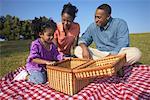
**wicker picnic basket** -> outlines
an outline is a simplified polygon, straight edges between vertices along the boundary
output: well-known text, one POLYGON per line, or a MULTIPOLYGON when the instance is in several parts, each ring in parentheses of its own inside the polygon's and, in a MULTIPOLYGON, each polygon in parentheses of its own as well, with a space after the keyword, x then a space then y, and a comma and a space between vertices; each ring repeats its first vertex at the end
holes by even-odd
POLYGON ((47 71, 48 79, 50 87, 54 89, 70 95, 73 95, 89 84, 90 82, 94 80, 95 77, 102 77, 115 75, 122 67, 125 63, 126 62, 125 55, 117 55, 119 56, 114 56, 106 57, 102 59, 98 60, 87 60, 83 59, 73 58, 58 62, 54 65, 47 65, 47 71))
POLYGON ((88 60, 75 58, 73 58, 65 60, 55 63, 55 65, 47 65, 47 71, 49 86, 54 89, 67 94, 72 95, 73 95, 83 88, 89 84, 91 80, 84 79, 80 80, 81 79, 76 79, 74 72, 73 74, 73 69, 76 69, 77 67, 82 65, 88 62, 88 60))
POLYGON ((119 55, 106 57, 102 59, 98 60, 92 61, 86 64, 80 66, 74 70, 72 71, 74 72, 77 79, 88 78, 98 77, 102 77, 116 75, 118 71, 122 69, 122 68, 126 62, 126 56, 124 53, 123 55, 119 55))

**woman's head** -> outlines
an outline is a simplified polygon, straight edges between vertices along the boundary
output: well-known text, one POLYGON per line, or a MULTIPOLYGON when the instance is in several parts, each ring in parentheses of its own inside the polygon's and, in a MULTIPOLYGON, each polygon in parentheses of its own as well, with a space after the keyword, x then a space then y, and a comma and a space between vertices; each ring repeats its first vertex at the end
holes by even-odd
POLYGON ((77 6, 75 6, 70 3, 66 4, 63 6, 63 9, 61 13, 62 21, 63 25, 68 28, 72 25, 71 24, 74 20, 76 16, 76 14, 78 11, 79 10, 75 7, 77 6))
POLYGON ((101 5, 98 7, 97 7, 95 15, 95 21, 98 26, 100 26, 104 27, 107 23, 111 15, 111 7, 107 4, 103 4, 101 5))
POLYGON ((45 20, 37 19, 37 20, 34 26, 35 26, 34 30, 32 31, 36 33, 34 34, 36 34, 46 42, 49 42, 47 43, 51 42, 52 38, 53 40, 54 33, 57 28, 56 24, 53 20, 49 19, 50 20, 45 20))

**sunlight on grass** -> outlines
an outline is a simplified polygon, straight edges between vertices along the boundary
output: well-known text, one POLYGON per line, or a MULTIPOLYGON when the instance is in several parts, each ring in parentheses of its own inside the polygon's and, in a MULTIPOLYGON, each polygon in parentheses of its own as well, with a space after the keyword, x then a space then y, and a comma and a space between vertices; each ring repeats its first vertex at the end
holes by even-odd
POLYGON ((142 54, 141 62, 144 64, 150 64, 150 40, 149 42, 150 37, 150 33, 147 33, 143 34, 132 34, 130 35, 131 45, 129 46, 133 46, 139 48, 141 50, 142 54))
MULTIPOLYGON (((21 41, 17 40, 19 41, 10 41, 0 42, 0 77, 4 76, 7 73, 11 71, 13 71, 17 68, 21 66, 24 66, 26 64, 26 60, 28 56, 29 52, 29 48, 30 46, 31 40, 19 40, 21 41)), ((150 37, 150 33, 146 33, 144 34, 130 34, 131 45, 130 46, 136 47, 140 49, 141 50, 143 54, 142 55, 141 61, 140 62, 144 64, 150 64, 150 40, 149 42, 150 37)), ((91 47, 95 48, 95 45, 93 44, 92 43, 91 47)))

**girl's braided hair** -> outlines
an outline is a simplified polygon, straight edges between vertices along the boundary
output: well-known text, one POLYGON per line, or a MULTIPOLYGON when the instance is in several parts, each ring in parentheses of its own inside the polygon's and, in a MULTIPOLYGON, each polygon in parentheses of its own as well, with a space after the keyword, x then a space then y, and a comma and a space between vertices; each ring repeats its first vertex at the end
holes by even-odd
POLYGON ((44 17, 39 17, 41 18, 35 18, 32 22, 32 31, 36 37, 40 37, 39 36, 40 31, 42 33, 46 30, 44 29, 50 28, 55 31, 57 29, 57 25, 56 24, 51 18, 49 19, 48 19, 44 17))

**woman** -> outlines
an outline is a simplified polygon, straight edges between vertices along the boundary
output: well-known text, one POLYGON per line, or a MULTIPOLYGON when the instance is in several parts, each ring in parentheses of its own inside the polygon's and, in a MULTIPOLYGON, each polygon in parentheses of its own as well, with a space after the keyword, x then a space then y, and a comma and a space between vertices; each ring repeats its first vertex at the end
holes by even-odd
POLYGON ((58 51, 64 54, 65 57, 72 57, 74 55, 73 51, 74 53, 74 49, 77 44, 78 39, 80 31, 80 27, 79 24, 74 22, 75 16, 76 18, 76 14, 78 11, 78 9, 70 3, 67 3, 69 4, 65 4, 63 7, 63 11, 62 9, 61 16, 62 22, 58 23, 57 25, 57 29, 54 35, 54 39, 58 47, 58 51))

